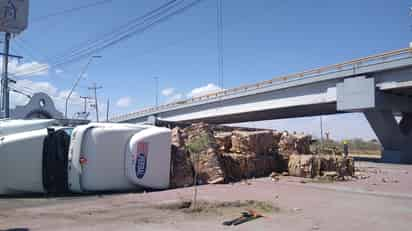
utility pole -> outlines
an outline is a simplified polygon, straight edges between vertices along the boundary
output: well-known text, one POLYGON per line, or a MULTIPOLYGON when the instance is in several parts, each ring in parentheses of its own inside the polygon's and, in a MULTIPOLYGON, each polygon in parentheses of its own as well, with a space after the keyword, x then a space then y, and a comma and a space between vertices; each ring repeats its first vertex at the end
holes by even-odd
POLYGON ((8 62, 9 56, 10 40, 11 34, 8 32, 6 32, 5 35, 4 48, 3 65, 2 86, 1 94, 2 96, 2 101, 1 108, 4 113, 5 118, 9 118, 10 117, 9 98, 10 96, 8 84, 9 83, 8 74, 8 62))
POLYGON ((82 98, 84 102, 84 108, 83 113, 87 113, 87 100, 91 98, 87 96, 80 96, 81 100, 82 98))
POLYGON ((320 126, 321 140, 321 145, 322 151, 324 147, 323 148, 324 144, 323 129, 323 119, 321 115, 320 118, 320 126))
POLYGON ((99 122, 99 111, 98 107, 97 90, 104 88, 101 86, 97 87, 97 84, 95 83, 94 82, 93 86, 88 88, 89 90, 93 90, 94 92, 94 99, 95 103, 94 105, 96 112, 96 121, 99 122))
POLYGON ((107 99, 106 112, 106 122, 109 122, 109 117, 110 103, 110 99, 107 99))
POLYGON ((91 98, 87 96, 80 96, 81 100, 82 98, 84 102, 84 107, 83 112, 79 113, 79 114, 83 115, 83 118, 86 119, 88 119, 86 118, 90 115, 89 114, 87 111, 87 106, 88 100, 91 98))
POLYGON ((155 106, 158 107, 159 105, 159 77, 154 77, 155 83, 155 106))

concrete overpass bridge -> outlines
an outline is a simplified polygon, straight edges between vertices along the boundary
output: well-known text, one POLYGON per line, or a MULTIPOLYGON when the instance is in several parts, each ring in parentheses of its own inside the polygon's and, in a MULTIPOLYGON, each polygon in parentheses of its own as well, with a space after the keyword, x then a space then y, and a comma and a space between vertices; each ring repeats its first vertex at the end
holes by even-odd
POLYGON ((353 112, 363 112, 383 146, 383 161, 394 162, 412 163, 412 48, 405 48, 316 69, 280 77, 258 83, 225 90, 211 94, 180 101, 111 118, 115 122, 126 122, 137 123, 160 120, 174 122, 194 122, 201 121, 219 124, 278 119, 353 112), (401 121, 397 121, 394 116, 401 116, 401 121))

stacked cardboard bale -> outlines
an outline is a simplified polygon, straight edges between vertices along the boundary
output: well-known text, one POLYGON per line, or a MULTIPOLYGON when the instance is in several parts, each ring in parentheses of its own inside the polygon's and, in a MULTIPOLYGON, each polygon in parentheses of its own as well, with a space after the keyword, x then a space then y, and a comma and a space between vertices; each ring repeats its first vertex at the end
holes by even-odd
POLYGON ((294 146, 297 153, 305 154, 309 154, 311 153, 310 146, 312 141, 312 137, 311 135, 303 134, 298 134, 294 136, 296 137, 294 146))
POLYGON ((320 168, 321 162, 319 156, 313 155, 303 155, 293 154, 289 156, 288 169, 289 175, 299 177, 313 178, 320 175, 320 168))
POLYGON ((222 157, 224 161, 228 180, 231 181, 235 181, 246 178, 255 177, 259 177, 271 174, 270 173, 279 169, 279 159, 275 148, 277 144, 275 140, 273 131, 266 130, 256 131, 250 131, 238 129, 232 132, 231 143, 231 153, 224 153, 222 157))
POLYGON ((283 133, 278 131, 273 131, 272 135, 273 137, 273 149, 278 150, 279 148, 280 141, 283 133))
POLYGON ((243 131, 235 130, 231 138, 232 142, 232 146, 231 151, 235 153, 243 153, 257 156, 258 155, 263 155, 272 151, 274 139, 273 138, 273 133, 270 131, 243 131))
POLYGON ((245 178, 266 176, 275 171, 280 172, 289 171, 289 175, 301 177, 313 177, 320 176, 327 172, 335 172, 339 176, 354 176, 354 165, 352 159, 343 157, 335 152, 325 155, 315 155, 309 150, 312 139, 310 135, 264 130, 256 131, 248 129, 219 128, 202 123, 190 125, 184 129, 176 128, 172 130, 172 162, 171 183, 172 187, 182 187, 192 185, 194 180, 194 172, 198 174, 198 184, 221 183, 240 180, 245 178), (195 154, 191 145, 204 136, 207 141, 195 154))
POLYGON ((204 138, 208 141, 203 148, 197 153, 190 153, 193 165, 196 172, 198 176, 198 183, 203 184, 210 183, 208 184, 223 183, 225 180, 225 176, 223 164, 217 143, 212 130, 207 124, 203 123, 199 123, 188 127, 185 131, 188 135, 186 145, 190 145, 192 143, 204 138))
POLYGON ((221 156, 224 162, 227 179, 227 181, 236 181, 247 178, 267 176, 274 171, 277 171, 279 168, 278 159, 276 155, 263 155, 257 156, 247 155, 240 153, 225 153, 221 156))
POLYGON ((293 176, 313 178, 318 176, 322 176, 325 172, 336 172, 337 176, 341 177, 346 176, 354 176, 354 163, 352 158, 346 158, 335 150, 333 152, 326 154, 313 154, 310 149, 310 147, 312 140, 312 136, 304 134, 291 134, 285 131, 281 136, 279 143, 279 151, 285 163, 286 161, 289 174, 293 176))
POLYGON ((324 172, 336 172, 337 177, 354 176, 355 174, 355 166, 353 158, 349 157, 344 157, 343 155, 329 154, 322 154, 320 155, 319 156, 321 161, 321 165, 320 169, 321 173, 322 176, 324 172))
POLYGON ((281 135, 279 141, 279 152, 286 155, 295 154, 311 154, 310 147, 312 139, 313 138, 309 135, 305 134, 291 134, 285 131, 281 135))
POLYGON ((183 148, 177 148, 176 146, 172 145, 172 158, 170 178, 170 184, 171 188, 176 188, 185 187, 193 185, 194 179, 194 172, 192 162, 191 162, 189 153, 183 148))
POLYGON ((296 141, 296 137, 293 135, 285 131, 286 132, 283 132, 280 138, 279 145, 278 143, 279 148, 279 152, 283 155, 289 155, 295 153, 296 153, 295 145, 296 141))
POLYGON ((231 142, 232 136, 232 132, 219 132, 215 134, 215 138, 217 143, 219 147, 219 150, 223 152, 229 152, 232 147, 232 140, 231 142))
POLYGON ((172 144, 171 163, 170 184, 172 188, 176 188, 190 186, 194 183, 194 172, 192 163, 190 157, 190 155, 185 148, 184 143, 184 139, 182 136, 183 130, 177 127, 172 130, 172 144))
MULTIPOLYGON (((279 154, 280 159, 279 162, 280 168, 284 171, 288 171, 289 167, 290 155, 297 154, 301 155, 304 154, 311 154, 310 147, 311 142, 312 138, 310 135, 291 133, 285 131, 281 133, 279 132, 274 132, 275 142, 278 142, 277 147, 279 154)), ((292 160, 292 165, 295 164, 296 159, 292 160)))
POLYGON ((314 155, 303 155, 293 154, 289 156, 289 160, 288 167, 289 175, 299 177, 313 178, 319 176, 323 176, 327 172, 336 172, 336 176, 341 177, 350 176, 354 176, 355 170, 354 166, 354 162, 352 158, 345 157, 341 155, 328 154, 314 155))
POLYGON ((176 127, 172 129, 171 134, 171 141, 172 145, 176 146, 176 147, 180 148, 184 146, 184 141, 182 137, 182 132, 183 132, 181 128, 180 127, 176 127))

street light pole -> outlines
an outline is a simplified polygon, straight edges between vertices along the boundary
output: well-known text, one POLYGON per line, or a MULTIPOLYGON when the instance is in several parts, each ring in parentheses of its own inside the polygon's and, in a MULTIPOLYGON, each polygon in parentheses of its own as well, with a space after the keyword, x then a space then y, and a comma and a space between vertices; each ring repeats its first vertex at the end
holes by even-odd
POLYGON ((81 71, 79 75, 71 89, 67 97, 66 96, 65 105, 65 118, 67 119, 68 106, 68 102, 73 93, 73 92, 82 78, 84 74, 94 58, 101 58, 101 56, 91 56, 86 64, 81 71))
POLYGON ((159 105, 159 77, 154 77, 155 83, 155 102, 157 108, 159 105))

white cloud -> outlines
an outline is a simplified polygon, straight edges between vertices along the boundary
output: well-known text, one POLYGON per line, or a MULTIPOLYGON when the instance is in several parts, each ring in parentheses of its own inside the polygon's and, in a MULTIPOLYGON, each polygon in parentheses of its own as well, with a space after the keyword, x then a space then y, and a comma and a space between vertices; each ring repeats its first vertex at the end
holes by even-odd
POLYGON ((212 83, 210 83, 205 86, 200 87, 192 89, 189 93, 185 94, 183 94, 179 92, 174 88, 167 88, 162 90, 162 95, 166 97, 165 103, 169 103, 187 98, 197 97, 200 96, 220 91, 223 89, 219 87, 212 83))
POLYGON ((208 85, 193 89, 190 93, 187 94, 187 97, 192 98, 192 97, 196 97, 208 94, 217 92, 223 90, 223 89, 216 85, 212 83, 209 83, 208 85))
MULTIPOLYGON (((9 62, 9 71, 12 77, 13 76, 18 76, 16 77, 23 76, 27 77, 30 76, 38 76, 47 75, 48 73, 49 68, 50 68, 48 64, 35 61, 23 63, 19 63, 16 59, 11 59, 9 62)), ((0 58, 0 62, 2 63, 4 58, 0 58)), ((2 71, 2 65, 0 65, 0 71, 2 71)))
POLYGON ((130 106, 132 102, 132 101, 131 97, 123 97, 121 98, 116 102, 116 106, 122 108, 126 108, 130 106))
POLYGON ((169 103, 180 100, 183 98, 183 94, 179 93, 172 95, 169 97, 168 98, 166 101, 166 103, 169 103))
POLYGON ((175 89, 173 88, 165 88, 167 89, 163 89, 161 93, 163 94, 161 95, 168 97, 172 96, 175 92, 175 89))
POLYGON ((62 69, 55 69, 55 72, 56 74, 60 74, 64 72, 62 69))
POLYGON ((16 84, 14 86, 18 89, 26 89, 27 91, 34 92, 43 92, 48 94, 52 96, 56 96, 58 92, 58 89, 50 83, 48 82, 36 82, 25 79, 23 80, 18 80, 16 84))

